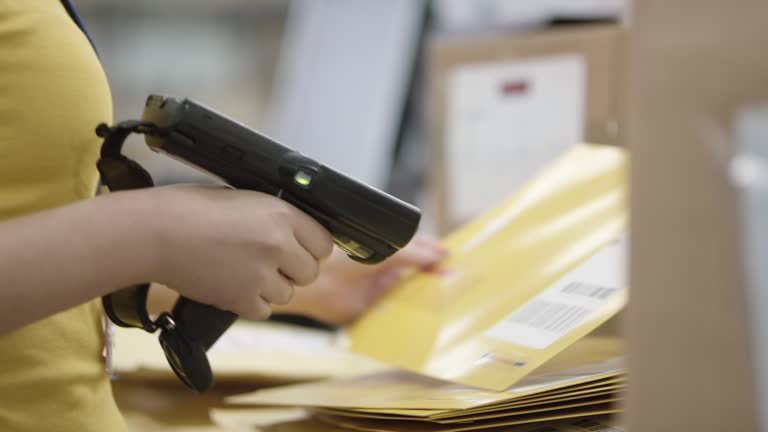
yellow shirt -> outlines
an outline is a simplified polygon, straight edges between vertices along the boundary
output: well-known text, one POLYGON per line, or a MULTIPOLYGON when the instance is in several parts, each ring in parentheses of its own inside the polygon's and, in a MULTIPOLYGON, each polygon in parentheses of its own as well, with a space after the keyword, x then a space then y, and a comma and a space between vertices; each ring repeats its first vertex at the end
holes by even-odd
MULTIPOLYGON (((0 0, 0 219, 6 219, 88 198, 93 195, 97 180, 95 166, 100 142, 93 132, 99 122, 111 122, 111 100, 106 77, 90 44, 68 15, 58 0, 0 0)), ((97 299, 9 333, 0 335, 0 431, 122 431, 125 426, 113 399, 102 356, 103 343, 102 310, 97 299)), ((40 263, 42 272, 48 263, 40 263)))

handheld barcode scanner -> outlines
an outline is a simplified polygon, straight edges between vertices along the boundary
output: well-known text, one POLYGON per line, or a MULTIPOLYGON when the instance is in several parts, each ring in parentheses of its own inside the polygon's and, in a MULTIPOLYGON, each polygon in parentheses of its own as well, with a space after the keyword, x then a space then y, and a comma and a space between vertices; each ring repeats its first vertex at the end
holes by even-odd
MULTIPOLYGON (((278 196, 316 219, 332 234, 337 245, 353 259, 362 263, 373 264, 382 261, 407 244, 416 232, 420 218, 420 210, 385 193, 348 177, 276 142, 262 134, 192 101, 152 95, 147 99, 141 121, 126 121, 112 127, 102 124, 97 129, 97 134, 105 139, 97 165, 104 185, 111 190, 130 189, 153 186, 151 176, 138 164, 121 154, 124 139, 132 133, 143 133, 148 146, 155 151, 169 155, 214 175, 235 188, 254 190, 278 196)), ((180 297, 170 313, 166 312, 153 321, 148 315, 146 305, 149 283, 123 289, 103 298, 104 307, 111 321, 120 326, 141 328, 151 333, 161 328, 159 340, 172 369, 185 384, 198 391, 204 391, 212 385, 213 377, 206 352, 238 317, 233 313, 180 297)))

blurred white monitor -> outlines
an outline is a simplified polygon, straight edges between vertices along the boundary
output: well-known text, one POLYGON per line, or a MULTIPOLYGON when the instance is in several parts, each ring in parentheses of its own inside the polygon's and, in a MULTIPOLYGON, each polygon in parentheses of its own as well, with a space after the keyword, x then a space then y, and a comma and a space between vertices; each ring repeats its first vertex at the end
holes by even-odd
POLYGON ((294 0, 290 6, 283 44, 277 66, 272 98, 266 125, 268 133, 283 143, 357 179, 382 188, 387 181, 407 99, 407 94, 412 78, 415 59, 423 28, 427 4, 421 0, 294 0))

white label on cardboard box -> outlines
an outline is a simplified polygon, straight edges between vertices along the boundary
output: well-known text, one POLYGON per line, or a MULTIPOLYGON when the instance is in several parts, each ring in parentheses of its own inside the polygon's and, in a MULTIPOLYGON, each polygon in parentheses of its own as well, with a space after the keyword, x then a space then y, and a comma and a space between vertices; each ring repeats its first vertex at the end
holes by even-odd
POLYGON ((627 240, 623 237, 618 241, 607 245, 488 330, 485 334, 490 337, 522 346, 538 349, 546 348, 578 326, 609 301, 613 301, 617 296, 625 295, 627 240))
POLYGON ((584 134, 586 65, 582 55, 569 54, 482 64, 460 66, 450 71, 447 78, 446 103, 445 157, 446 163, 447 219, 452 223, 464 222, 486 210, 512 191, 569 147, 581 141, 584 134))

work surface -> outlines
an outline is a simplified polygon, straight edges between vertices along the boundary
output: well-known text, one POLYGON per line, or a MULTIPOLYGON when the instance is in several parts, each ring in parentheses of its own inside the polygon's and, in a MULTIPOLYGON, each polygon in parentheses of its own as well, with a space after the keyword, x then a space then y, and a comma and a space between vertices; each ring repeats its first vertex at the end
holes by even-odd
POLYGON ((173 381, 151 383, 132 381, 118 381, 113 382, 114 394, 118 404, 123 412, 129 427, 129 431, 178 432, 219 432, 227 430, 216 425, 210 420, 209 409, 223 405, 223 399, 227 396, 256 389, 255 387, 229 386, 215 389, 203 394, 196 394, 185 388, 181 383, 173 381))
MULTIPOLYGON (((267 418, 281 418, 280 425, 267 426, 263 429, 255 428, 251 412, 222 409, 225 397, 255 389, 253 386, 248 387, 228 385, 200 395, 191 392, 178 383, 170 381, 152 383, 127 380, 115 383, 114 390, 117 401, 123 412, 131 432, 146 431, 169 432, 282 432, 342 432, 341 428, 307 418, 301 409, 285 407, 281 408, 263 408, 257 415, 263 420, 267 418), (220 423, 211 419, 211 410, 215 411, 214 416, 220 423)), ((603 424, 613 424, 615 418, 611 416, 593 418, 603 424)), ((604 426, 604 430, 619 431, 623 429, 604 426)), ((531 424, 532 430, 540 430, 541 425, 531 424)), ((562 432, 582 429, 568 427, 562 432)), ((274 424, 270 422, 261 424, 274 424)), ((549 430, 562 430, 558 428, 549 430)))

